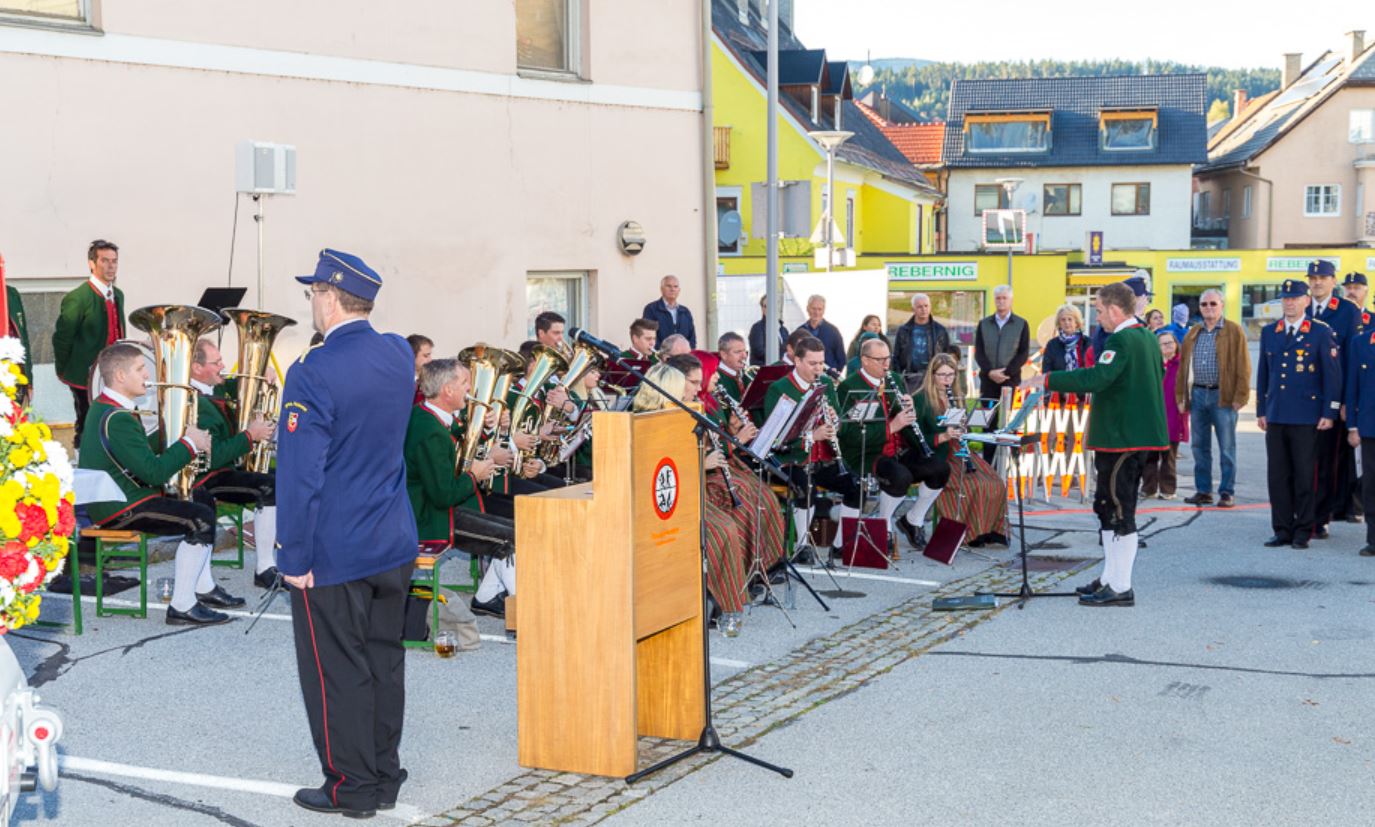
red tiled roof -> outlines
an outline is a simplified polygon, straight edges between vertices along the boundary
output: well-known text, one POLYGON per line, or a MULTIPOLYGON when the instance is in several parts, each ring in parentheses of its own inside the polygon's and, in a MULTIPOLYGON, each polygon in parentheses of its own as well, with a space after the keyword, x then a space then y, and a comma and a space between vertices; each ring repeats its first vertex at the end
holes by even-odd
POLYGON ((918 166, 940 165, 944 140, 945 124, 941 122, 917 124, 893 124, 889 122, 865 104, 855 101, 858 108, 882 131, 885 136, 909 161, 918 166))

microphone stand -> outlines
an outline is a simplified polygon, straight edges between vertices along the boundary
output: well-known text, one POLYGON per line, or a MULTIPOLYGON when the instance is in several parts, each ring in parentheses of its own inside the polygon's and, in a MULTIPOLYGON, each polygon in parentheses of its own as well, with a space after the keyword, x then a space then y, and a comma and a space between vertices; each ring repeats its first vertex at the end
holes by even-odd
POLYGON ((286 588, 282 575, 279 571, 275 577, 273 583, 264 596, 260 599, 260 603, 255 612, 252 621, 245 631, 245 636, 250 633, 275 599, 278 594, 285 592, 286 588))
MULTIPOLYGON (((710 670, 710 634, 708 623, 706 568, 707 568, 705 506, 699 507, 699 553, 701 565, 701 620, 703 652, 702 672, 703 676, 704 726, 695 745, 625 778, 626 784, 631 784, 695 755, 706 753, 715 753, 733 757, 790 778, 794 775, 793 770, 769 763, 722 744, 713 722, 712 688, 710 670)), ((710 419, 667 392, 634 368, 622 362, 622 366, 644 384, 655 390, 673 405, 689 414, 696 423, 694 433, 698 439, 700 456, 703 441, 708 433, 715 433, 729 443, 743 449, 742 445, 710 419)), ((619 350, 600 340, 579 339, 615 358, 619 358, 619 350)), ((699 474, 699 502, 705 503, 704 474, 699 474)), ((762 461, 765 466, 773 465, 767 461, 762 461)), ((772 468, 779 476, 781 471, 772 468)))

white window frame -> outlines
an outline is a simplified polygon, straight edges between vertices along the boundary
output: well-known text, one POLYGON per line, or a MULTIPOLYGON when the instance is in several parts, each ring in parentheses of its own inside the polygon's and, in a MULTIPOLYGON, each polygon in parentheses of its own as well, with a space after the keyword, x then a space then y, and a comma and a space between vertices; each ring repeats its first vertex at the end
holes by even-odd
POLYGON ((1375 109, 1354 109, 1349 112, 1349 119, 1348 142, 1354 144, 1360 144, 1375 143, 1375 109), (1363 138, 1358 137, 1358 131, 1363 132, 1363 138))
POLYGON ((1314 185, 1306 185, 1303 205, 1304 217, 1311 218, 1339 218, 1341 214, 1341 184, 1316 184, 1314 185), (1330 190, 1329 194, 1333 196, 1334 207, 1332 211, 1310 212, 1309 207, 1309 191, 1318 190, 1319 204, 1321 205, 1323 194, 1321 190, 1330 190))
POLYGON ((1244 185, 1243 191, 1241 219, 1245 220, 1251 218, 1253 205, 1253 185, 1244 185))
MULTIPOLYGON (((591 275, 589 271, 581 270, 555 270, 551 271, 526 271, 526 283, 533 279, 561 279, 577 281, 576 313, 565 314, 565 329, 577 326, 585 328, 591 327, 589 310, 590 306, 591 275)), ((533 329, 534 317, 530 316, 527 321, 529 337, 534 338, 533 329)))
MULTIPOLYGON (((736 209, 742 217, 741 239, 738 241, 734 252, 724 252, 718 251, 718 257, 741 257, 744 253, 744 248, 749 239, 743 220, 743 186, 717 186, 715 190, 715 198, 734 198, 737 205, 736 209)), ((720 244, 718 238, 718 249, 720 244)))
POLYGON ((845 228, 846 240, 846 246, 851 249, 857 249, 855 224, 855 215, 856 199, 853 190, 847 190, 846 195, 846 224, 845 228))
POLYGON ((13 10, 0 10, 0 25, 76 31, 93 32, 98 31, 93 15, 92 0, 79 0, 81 19, 42 16, 13 10))
POLYGON ((842 116, 843 98, 839 95, 835 98, 833 121, 835 130, 842 130, 842 116))
POLYGON ((819 100, 820 94, 818 85, 812 83, 811 88, 811 109, 810 107, 811 120, 813 124, 819 123, 819 113, 820 115, 819 100))
POLYGON ((554 80, 582 80, 582 35, 583 31, 582 8, 584 0, 564 0, 566 22, 565 29, 565 47, 566 69, 552 69, 544 67, 528 67, 517 65, 517 76, 554 80))

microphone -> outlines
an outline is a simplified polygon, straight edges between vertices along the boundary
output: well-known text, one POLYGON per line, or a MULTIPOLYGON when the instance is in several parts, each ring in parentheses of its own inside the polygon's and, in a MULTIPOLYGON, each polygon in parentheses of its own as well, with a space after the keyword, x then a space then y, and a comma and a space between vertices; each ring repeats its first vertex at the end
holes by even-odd
POLYGON ((590 346, 607 354, 612 358, 619 358, 621 349, 612 343, 594 336, 583 329, 576 327, 569 329, 569 337, 574 341, 590 346))

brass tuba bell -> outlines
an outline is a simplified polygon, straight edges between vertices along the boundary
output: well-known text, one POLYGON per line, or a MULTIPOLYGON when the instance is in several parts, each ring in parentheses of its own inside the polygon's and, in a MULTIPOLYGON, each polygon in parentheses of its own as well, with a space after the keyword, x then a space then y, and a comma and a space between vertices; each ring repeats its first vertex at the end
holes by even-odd
MULTIPOLYGON (((237 428, 241 433, 258 417, 264 418, 275 425, 279 417, 279 390, 277 385, 268 381, 273 345, 281 330, 297 323, 293 319, 268 312, 242 308, 231 308, 220 311, 225 319, 235 324, 238 338, 238 372, 227 375, 238 379, 236 399, 237 405, 237 428)), ((270 470, 275 447, 275 438, 253 443, 249 453, 240 460, 243 470, 263 474, 270 470)))
POLYGON ((482 458, 492 445, 488 441, 484 449, 483 420, 488 410, 496 410, 499 416, 505 404, 505 392, 499 390, 502 385, 509 387, 509 381, 502 383, 500 378, 523 371, 524 363, 518 354, 508 350, 488 346, 484 343, 479 343, 460 352, 457 358, 471 373, 471 389, 469 394, 463 443, 457 457, 456 472, 460 472, 476 460, 482 458))

